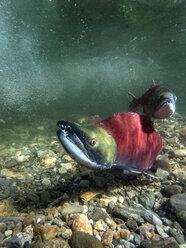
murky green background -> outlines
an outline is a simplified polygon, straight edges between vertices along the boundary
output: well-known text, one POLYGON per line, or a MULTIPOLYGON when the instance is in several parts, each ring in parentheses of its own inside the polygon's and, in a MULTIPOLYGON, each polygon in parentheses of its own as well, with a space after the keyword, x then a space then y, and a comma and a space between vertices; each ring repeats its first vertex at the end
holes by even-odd
POLYGON ((28 120, 34 121, 38 119, 47 118, 54 123, 59 119, 70 118, 74 115, 90 115, 99 114, 104 117, 117 112, 128 110, 128 101, 127 92, 131 91, 138 96, 146 90, 154 80, 167 86, 175 92, 178 98, 177 107, 177 113, 186 114, 185 104, 186 84, 186 1, 172 0, 138 0, 134 1, 126 0, 78 0, 0 0, 0 119, 4 121, 10 126, 20 120, 24 123, 28 120))

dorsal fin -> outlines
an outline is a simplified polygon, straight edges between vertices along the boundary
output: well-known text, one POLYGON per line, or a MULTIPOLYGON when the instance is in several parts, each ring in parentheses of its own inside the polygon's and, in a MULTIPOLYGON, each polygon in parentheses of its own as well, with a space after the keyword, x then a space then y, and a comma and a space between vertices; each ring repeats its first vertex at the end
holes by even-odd
POLYGON ((141 107, 141 105, 139 103, 138 99, 130 92, 128 92, 128 96, 130 100, 129 106, 130 110, 130 111, 135 112, 136 112, 137 109, 141 107))

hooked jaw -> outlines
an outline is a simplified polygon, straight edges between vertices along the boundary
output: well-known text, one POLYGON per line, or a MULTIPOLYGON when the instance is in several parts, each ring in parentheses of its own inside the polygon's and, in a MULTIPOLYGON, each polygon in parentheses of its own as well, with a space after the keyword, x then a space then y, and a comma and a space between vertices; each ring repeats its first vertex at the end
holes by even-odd
POLYGON ((94 169, 104 167, 98 163, 97 162, 94 153, 88 149, 87 149, 85 141, 85 138, 77 126, 72 123, 65 121, 59 121, 56 125, 60 128, 57 132, 57 135, 61 143, 65 150, 69 153, 72 158, 80 164, 89 168, 94 169))
POLYGON ((157 108, 157 110, 154 115, 155 118, 157 118, 161 119, 168 118, 174 114, 176 106, 176 98, 174 97, 172 98, 166 98, 162 100, 159 104, 157 108))

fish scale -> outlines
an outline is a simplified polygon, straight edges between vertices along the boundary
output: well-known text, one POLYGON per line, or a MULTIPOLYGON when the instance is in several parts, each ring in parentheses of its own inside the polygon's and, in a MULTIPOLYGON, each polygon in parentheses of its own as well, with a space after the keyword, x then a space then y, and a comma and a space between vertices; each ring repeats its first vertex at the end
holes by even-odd
POLYGON ((131 167, 140 171, 148 170, 152 166, 154 161, 156 157, 162 149, 162 140, 160 136, 154 129, 152 121, 146 116, 133 113, 119 113, 104 120, 96 125, 104 129, 114 138, 117 145, 117 156, 116 160, 115 167, 126 168, 131 167))

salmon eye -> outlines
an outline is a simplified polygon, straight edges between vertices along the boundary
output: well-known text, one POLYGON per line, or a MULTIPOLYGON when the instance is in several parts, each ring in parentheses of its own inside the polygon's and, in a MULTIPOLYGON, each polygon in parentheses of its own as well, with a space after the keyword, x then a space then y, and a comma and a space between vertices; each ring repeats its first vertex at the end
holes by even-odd
POLYGON ((96 143, 96 140, 94 139, 93 138, 90 142, 90 143, 93 147, 96 143))

